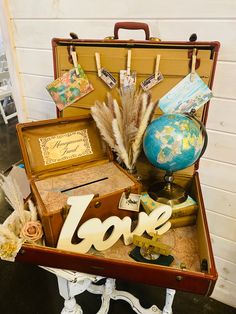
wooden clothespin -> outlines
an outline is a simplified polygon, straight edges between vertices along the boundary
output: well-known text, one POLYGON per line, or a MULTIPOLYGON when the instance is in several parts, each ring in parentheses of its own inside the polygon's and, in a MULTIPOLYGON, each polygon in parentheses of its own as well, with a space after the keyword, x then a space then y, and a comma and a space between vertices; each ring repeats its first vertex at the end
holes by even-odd
POLYGON ((127 75, 130 75, 131 67, 131 51, 129 48, 128 52, 127 61, 127 75))
POLYGON ((157 80, 159 71, 160 57, 162 56, 158 55, 156 57, 155 72, 154 71, 155 75, 154 78, 155 76, 155 80, 157 80))
POLYGON ((70 49, 70 53, 72 57, 73 64, 76 72, 76 75, 79 75, 78 64, 78 62, 76 52, 71 45, 70 49))
POLYGON ((128 50, 127 58, 127 62, 126 69, 124 70, 120 70, 120 87, 129 88, 131 88, 135 86, 136 84, 136 73, 135 71, 131 72, 131 49, 128 50))
POLYGON ((117 83, 117 82, 113 75, 107 70, 101 67, 100 53, 96 52, 95 53, 95 57, 97 69, 98 77, 106 83, 109 88, 113 88, 117 83))
POLYGON ((196 52, 197 54, 197 50, 195 47, 193 50, 192 58, 191 73, 190 77, 190 81, 193 82, 196 70, 195 71, 196 67, 196 56, 197 58, 196 52))
POLYGON ((96 52, 95 53, 95 57, 97 69, 98 77, 101 77, 101 73, 102 75, 101 70, 101 64, 100 57, 100 53, 96 52))
POLYGON ((163 75, 159 72, 160 58, 161 57, 160 55, 156 55, 155 65, 155 69, 153 74, 143 81, 140 84, 143 90, 146 91, 150 90, 152 88, 163 80, 163 75))

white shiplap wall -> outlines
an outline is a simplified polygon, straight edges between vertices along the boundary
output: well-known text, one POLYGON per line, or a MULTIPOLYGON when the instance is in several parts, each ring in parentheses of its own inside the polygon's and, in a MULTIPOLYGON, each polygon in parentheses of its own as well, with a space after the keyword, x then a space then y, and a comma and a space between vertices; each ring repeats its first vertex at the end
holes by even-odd
MULTIPOLYGON (((219 274, 219 279, 213 294, 213 297, 236 308, 235 294, 236 288, 236 151, 236 83, 236 0, 200 0, 196 1, 186 0, 179 1, 167 0, 128 0, 124 1, 96 0, 79 1, 53 0, 3 0, 3 5, 9 9, 8 17, 11 24, 11 34, 15 40, 12 48, 16 53, 19 70, 19 78, 21 82, 23 99, 27 107, 27 120, 34 120, 55 117, 55 107, 45 89, 46 84, 51 81, 53 76, 51 42, 51 37, 68 37, 69 32, 74 31, 82 38, 103 38, 113 33, 113 26, 116 21, 128 20, 140 21, 149 23, 152 36, 159 37, 163 40, 187 40, 190 34, 196 32, 199 40, 217 40, 221 42, 221 47, 214 87, 214 98, 211 103, 208 122, 209 145, 200 165, 200 174, 205 201, 216 262, 219 274)), ((123 38, 143 38, 143 34, 140 30, 135 33, 121 31, 119 35, 123 38)), ((18 111, 22 110, 19 105, 18 111)))

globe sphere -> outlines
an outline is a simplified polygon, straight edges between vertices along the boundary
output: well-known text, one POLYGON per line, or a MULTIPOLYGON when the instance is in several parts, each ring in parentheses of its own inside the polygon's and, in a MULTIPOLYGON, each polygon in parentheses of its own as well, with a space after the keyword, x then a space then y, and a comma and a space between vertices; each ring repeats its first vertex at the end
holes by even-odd
POLYGON ((143 142, 143 146, 144 152, 148 160, 156 167, 162 169, 171 173, 186 168, 195 163, 200 156, 202 152, 204 144, 204 136, 199 124, 189 115, 181 114, 165 114, 150 123, 145 132, 143 142))

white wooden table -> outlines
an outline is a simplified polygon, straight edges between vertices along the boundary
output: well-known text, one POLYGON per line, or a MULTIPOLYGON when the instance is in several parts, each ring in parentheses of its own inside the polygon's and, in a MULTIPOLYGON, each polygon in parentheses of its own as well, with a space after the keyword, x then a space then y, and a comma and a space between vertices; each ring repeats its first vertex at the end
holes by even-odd
POLYGON ((166 300, 165 305, 162 311, 155 305, 152 305, 150 308, 146 309, 142 307, 138 299, 128 292, 116 289, 115 279, 109 278, 105 278, 105 285, 99 285, 94 284, 98 282, 105 277, 89 274, 66 270, 59 269, 40 266, 44 269, 56 275, 57 276, 59 291, 60 295, 65 299, 63 308, 61 314, 82 314, 83 312, 82 308, 76 302, 75 296, 84 292, 87 291, 94 294, 101 294, 101 306, 97 314, 105 314, 109 312, 110 300, 123 300, 129 303, 133 310, 135 312, 139 314, 172 314, 172 305, 175 293, 175 290, 171 289, 166 289, 166 300))

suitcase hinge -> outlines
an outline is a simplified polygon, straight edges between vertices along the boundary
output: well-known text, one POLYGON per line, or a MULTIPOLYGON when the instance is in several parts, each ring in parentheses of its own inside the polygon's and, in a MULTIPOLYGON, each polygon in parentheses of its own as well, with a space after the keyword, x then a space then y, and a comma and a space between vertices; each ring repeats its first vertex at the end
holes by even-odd
POLYGON ((150 39, 148 40, 153 41, 160 42, 162 40, 160 38, 156 37, 150 37, 150 39))
POLYGON ((114 40, 114 36, 108 36, 103 39, 105 40, 114 40))

